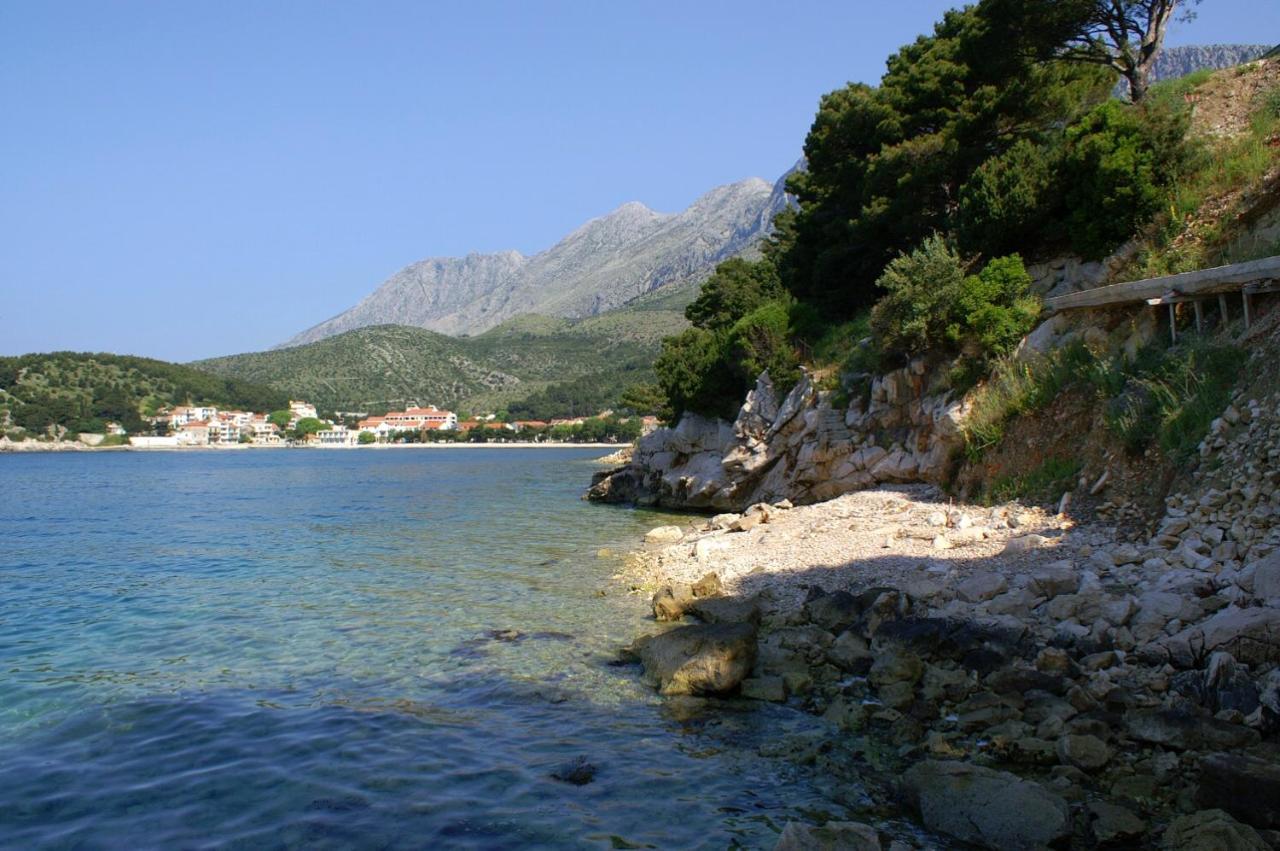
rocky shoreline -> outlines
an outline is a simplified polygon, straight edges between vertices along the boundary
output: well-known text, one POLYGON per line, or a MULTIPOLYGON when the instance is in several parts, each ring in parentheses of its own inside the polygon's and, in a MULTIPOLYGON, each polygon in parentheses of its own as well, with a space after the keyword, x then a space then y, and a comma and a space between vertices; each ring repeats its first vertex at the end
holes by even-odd
POLYGON ((797 508, 784 501, 707 519, 692 528, 660 527, 621 574, 637 592, 652 593, 655 619, 681 624, 638 640, 624 654, 662 694, 782 701, 828 720, 828 735, 778 743, 778 753, 811 765, 829 781, 831 799, 848 810, 848 821, 786 827, 778 848, 907 848, 932 846, 878 827, 906 812, 936 838, 991 848, 1092 847, 1192 849, 1280 849, 1280 477, 1280 395, 1260 401, 1238 398, 1201 445, 1202 471, 1166 502, 1166 513, 1146 540, 1123 542, 1114 527, 1010 504, 993 508, 947 503, 931 485, 884 486, 797 508))

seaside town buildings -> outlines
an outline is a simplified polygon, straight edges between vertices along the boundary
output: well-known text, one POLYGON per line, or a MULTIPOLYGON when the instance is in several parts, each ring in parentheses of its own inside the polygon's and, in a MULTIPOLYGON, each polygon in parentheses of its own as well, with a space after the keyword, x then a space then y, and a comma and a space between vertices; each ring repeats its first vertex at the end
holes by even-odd
MULTIPOLYGON (((289 424, 283 429, 265 413, 236 410, 220 410, 213 406, 179 406, 160 412, 150 419, 154 425, 167 427, 167 435, 160 437, 134 437, 133 442, 151 447, 226 446, 244 444, 260 446, 305 445, 324 447, 352 447, 370 443, 387 443, 416 433, 426 440, 425 433, 435 431, 463 434, 477 428, 504 434, 506 440, 542 439, 551 427, 582 426, 590 417, 502 422, 492 416, 459 422, 456 413, 433 406, 409 405, 405 409, 359 419, 355 427, 322 419, 323 427, 302 437, 290 437, 298 423, 305 419, 320 419, 314 405, 301 400, 289 400, 289 424)), ((647 434, 659 425, 657 417, 641 417, 641 434, 647 434)), ((613 412, 605 411, 595 418, 604 418, 613 412)))

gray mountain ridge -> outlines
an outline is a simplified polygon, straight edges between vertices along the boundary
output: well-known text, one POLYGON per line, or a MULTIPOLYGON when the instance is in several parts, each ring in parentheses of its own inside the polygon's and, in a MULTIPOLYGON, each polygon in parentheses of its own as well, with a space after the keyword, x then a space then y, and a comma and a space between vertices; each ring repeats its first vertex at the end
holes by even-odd
MULTIPOLYGON (((1272 48, 1268 45, 1223 44, 1164 47, 1157 56, 1152 68, 1151 82, 1175 79, 1199 70, 1207 69, 1216 70, 1233 67, 1262 57, 1272 48)), ((1124 79, 1117 83, 1113 95, 1124 98, 1128 96, 1128 83, 1124 79)))
POLYGON ((571 319, 595 315, 623 305, 659 288, 706 278, 718 263, 751 248, 769 233, 774 215, 789 203, 784 188, 785 176, 773 184, 756 177, 712 189, 680 213, 658 213, 638 202, 627 202, 606 215, 590 220, 548 249, 527 257, 516 251, 425 259, 401 269, 353 307, 294 336, 280 347, 299 346, 361 327, 386 324, 410 325, 452 335, 480 333, 518 315, 534 313, 571 319))

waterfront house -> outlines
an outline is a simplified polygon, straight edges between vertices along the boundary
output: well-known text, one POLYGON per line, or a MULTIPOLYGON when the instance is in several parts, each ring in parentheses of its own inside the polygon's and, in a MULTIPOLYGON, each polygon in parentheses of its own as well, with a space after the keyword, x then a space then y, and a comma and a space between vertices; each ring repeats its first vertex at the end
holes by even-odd
POLYGON ((387 431, 425 430, 450 430, 458 427, 457 416, 452 412, 439 409, 433 405, 425 407, 410 407, 403 411, 388 412, 382 419, 387 431))
POLYGON ((204 421, 192 421, 184 424, 178 428, 176 435, 178 446, 189 446, 208 445, 210 436, 209 422, 204 421))
POLYGON ((336 425, 320 431, 315 434, 315 443, 320 446, 325 447, 352 446, 358 445, 359 430, 348 429, 345 425, 336 425))

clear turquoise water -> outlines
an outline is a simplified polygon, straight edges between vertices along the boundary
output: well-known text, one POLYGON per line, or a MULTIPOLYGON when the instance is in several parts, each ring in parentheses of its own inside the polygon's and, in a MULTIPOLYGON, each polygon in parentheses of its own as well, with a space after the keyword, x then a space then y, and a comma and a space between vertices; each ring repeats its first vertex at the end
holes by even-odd
POLYGON ((765 738, 807 721, 779 708, 677 714, 638 682, 635 670, 609 666, 617 647, 647 628, 642 602, 609 579, 619 565, 596 554, 600 547, 628 547, 661 516, 583 503, 579 496, 592 471, 593 450, 456 449, 346 452, 300 451, 0 456, 0 846, 8 848, 383 848, 770 847, 785 820, 822 803, 803 778, 755 751, 765 738), (552 780, 549 773, 581 755, 600 768, 595 782, 579 787, 552 780), (515 641, 494 640, 491 630, 520 630, 515 641))

